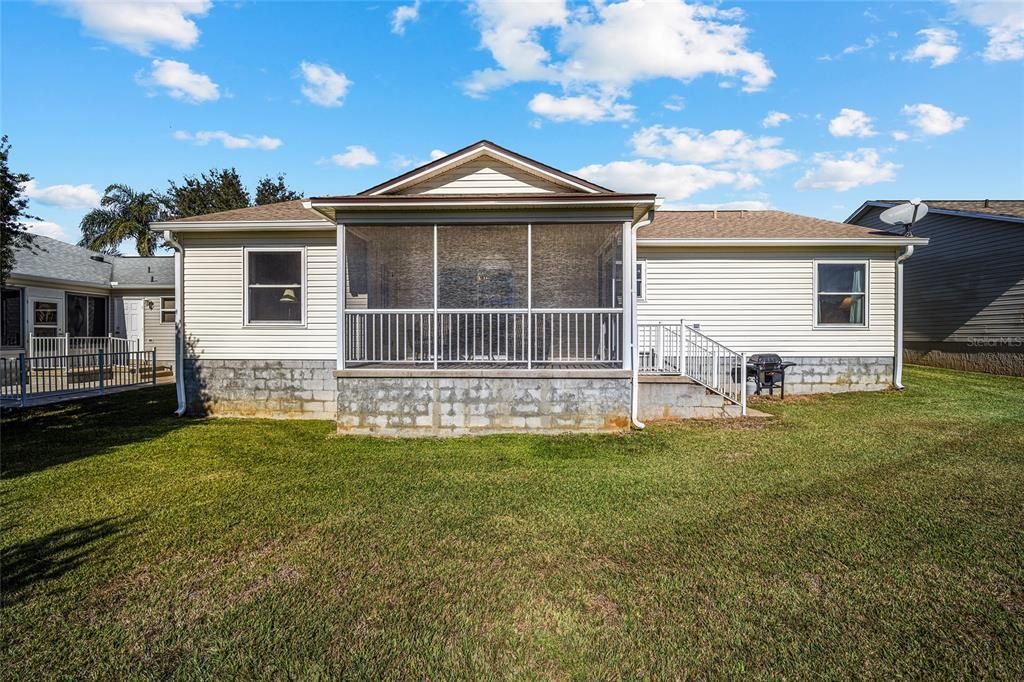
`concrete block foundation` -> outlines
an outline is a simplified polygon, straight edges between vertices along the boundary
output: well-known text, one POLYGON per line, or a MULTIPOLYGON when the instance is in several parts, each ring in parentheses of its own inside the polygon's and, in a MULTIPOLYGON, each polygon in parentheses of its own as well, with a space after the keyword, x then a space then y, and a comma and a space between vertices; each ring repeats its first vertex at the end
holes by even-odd
POLYGON ((625 372, 583 374, 575 377, 570 373, 515 371, 493 375, 468 371, 464 374, 438 375, 416 371, 387 376, 362 375, 357 371, 337 373, 337 427, 339 433, 407 436, 457 435, 523 431, 549 433, 580 431, 599 432, 623 431, 629 428, 630 378, 625 372))
POLYGON ((839 356, 805 357, 783 356, 784 361, 796 362, 795 366, 786 371, 786 394, 791 395, 885 390, 892 387, 894 358, 884 356, 873 356, 859 357, 839 356))
POLYGON ((337 383, 334 376, 335 364, 334 360, 255 360, 241 359, 221 360, 185 359, 184 375, 187 414, 199 416, 232 416, 300 419, 334 419, 337 407, 337 383))

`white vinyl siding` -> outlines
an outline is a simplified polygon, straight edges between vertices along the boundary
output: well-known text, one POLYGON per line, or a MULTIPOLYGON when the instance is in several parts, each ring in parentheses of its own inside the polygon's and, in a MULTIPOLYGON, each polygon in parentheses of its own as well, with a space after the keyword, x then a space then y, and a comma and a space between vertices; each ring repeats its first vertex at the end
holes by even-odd
POLYGON ((702 331, 712 338, 740 352, 775 352, 785 356, 888 356, 894 354, 895 306, 895 248, 714 248, 669 249, 640 247, 640 255, 646 262, 646 300, 639 304, 639 321, 677 323, 681 317, 689 324, 699 323, 702 331), (868 325, 862 326, 817 327, 815 323, 814 261, 842 260, 868 262, 868 325))
POLYGON ((336 237, 333 231, 295 233, 224 233, 217 235, 184 234, 181 238, 184 248, 184 290, 183 313, 188 353, 206 359, 302 359, 333 360, 336 356, 336 237), (248 326, 244 324, 244 252, 245 248, 305 247, 306 257, 306 310, 305 325, 266 325, 248 326))
POLYGON ((577 191, 491 158, 484 157, 472 160, 416 183, 397 192, 404 195, 432 194, 542 193, 577 191))
POLYGON ((143 350, 150 351, 155 348, 157 352, 157 360, 159 364, 170 367, 174 365, 175 351, 174 345, 175 339, 175 326, 173 322, 167 323, 162 322, 161 297, 146 297, 143 306, 144 329, 143 350))

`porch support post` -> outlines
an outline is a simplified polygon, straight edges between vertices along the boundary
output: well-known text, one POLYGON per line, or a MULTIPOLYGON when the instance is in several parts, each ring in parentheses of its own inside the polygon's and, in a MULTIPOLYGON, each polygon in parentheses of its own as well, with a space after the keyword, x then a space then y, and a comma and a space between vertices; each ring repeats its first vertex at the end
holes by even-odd
POLYGON ((624 369, 632 369, 634 350, 633 338, 637 322, 636 315, 636 256, 633 238, 632 221, 627 221, 622 224, 622 256, 623 270, 621 279, 622 293, 623 320, 621 334, 622 361, 624 369))
POLYGON ((528 263, 527 278, 527 305, 526 336, 527 369, 532 369, 533 336, 532 331, 532 226, 532 222, 527 224, 528 236, 528 240, 527 259, 528 263))
POLYGON ((346 235, 346 225, 338 224, 336 232, 337 274, 336 333, 337 337, 336 348, 337 353, 336 364, 337 369, 341 370, 345 369, 345 360, 347 353, 345 327, 345 303, 347 295, 347 260, 345 251, 346 235))
POLYGON ((440 334, 438 310, 438 304, 439 300, 438 291, 438 227, 436 223, 433 226, 433 263, 432 267, 433 275, 433 352, 433 369, 437 371, 438 367, 439 336, 440 334))

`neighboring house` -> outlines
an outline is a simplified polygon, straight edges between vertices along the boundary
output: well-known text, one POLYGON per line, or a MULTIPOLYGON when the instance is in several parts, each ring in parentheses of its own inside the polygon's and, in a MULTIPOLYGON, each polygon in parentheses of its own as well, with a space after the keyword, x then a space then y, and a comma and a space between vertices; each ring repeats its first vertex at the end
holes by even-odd
POLYGON ((320 197, 153 224, 175 249, 181 335, 180 410, 196 414, 335 418, 340 432, 425 434, 523 430, 615 430, 645 417, 734 415, 744 393, 743 352, 778 352, 795 361, 791 393, 882 389, 898 381, 897 290, 901 268, 896 262, 909 245, 927 242, 780 212, 660 212, 655 194, 615 192, 483 140, 355 195, 320 197))
MULTIPOLYGON (((1024 200, 925 200, 930 212, 914 226, 914 234, 930 239, 929 247, 913 257, 906 267, 905 332, 905 353, 908 361, 942 367, 1024 376, 1024 200)), ((893 200, 867 201, 847 219, 848 223, 878 229, 888 227, 878 219, 882 211, 901 202, 893 200)))
POLYGON ((175 354, 175 329, 174 274, 172 257, 133 257, 111 256, 36 234, 30 245, 17 251, 12 273, 2 290, 2 357, 14 357, 21 353, 38 356, 109 347, 101 340, 110 337, 132 340, 132 347, 148 350, 156 348, 158 364, 173 367, 175 354))

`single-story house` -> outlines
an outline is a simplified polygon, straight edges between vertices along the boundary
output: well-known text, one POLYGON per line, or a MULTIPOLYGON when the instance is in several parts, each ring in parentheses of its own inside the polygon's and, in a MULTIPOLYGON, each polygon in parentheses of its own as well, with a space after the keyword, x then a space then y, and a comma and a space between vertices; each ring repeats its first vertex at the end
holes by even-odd
POLYGON ((175 309, 173 256, 139 257, 112 256, 36 234, 30 245, 17 249, 11 275, 2 288, 2 307, 0 313, 3 358, 14 358, 21 354, 38 357, 121 349, 156 350, 158 364, 170 368, 175 364, 175 309), (118 344, 111 339, 125 339, 127 344, 118 344))
POLYGON ((746 401, 746 354, 771 351, 797 363, 787 381, 789 393, 882 389, 900 383, 899 294, 901 264, 912 246, 928 241, 775 211, 660 211, 654 193, 619 193, 484 140, 353 195, 316 197, 153 224, 175 250, 180 338, 179 411, 193 413, 334 419, 340 432, 411 434, 624 429, 647 418, 740 414, 746 401))
MULTIPOLYGON (((905 321, 905 356, 908 361, 942 367, 1024 376, 1024 200, 924 200, 930 212, 913 227, 914 234, 930 239, 929 247, 916 255, 906 268, 905 321)), ((866 201, 847 219, 847 223, 879 230, 888 227, 878 218, 883 211, 902 202, 893 200, 866 201)))

